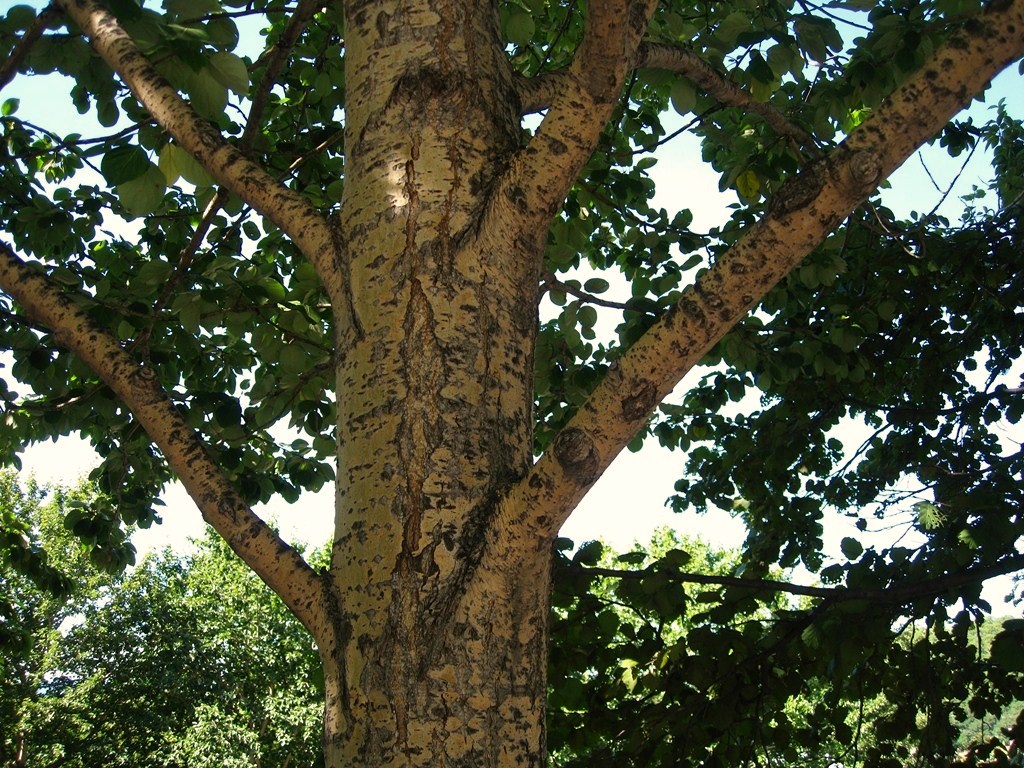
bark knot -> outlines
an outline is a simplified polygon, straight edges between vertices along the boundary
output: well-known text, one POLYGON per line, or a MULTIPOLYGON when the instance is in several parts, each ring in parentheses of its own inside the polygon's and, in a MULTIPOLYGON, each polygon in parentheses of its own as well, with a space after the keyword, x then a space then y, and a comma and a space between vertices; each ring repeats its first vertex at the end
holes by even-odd
POLYGON ((628 420, 633 421, 645 417, 654 407, 657 397, 656 387, 652 382, 645 380, 638 383, 621 401, 621 408, 623 416, 628 420))
POLYGON ((554 458, 568 475, 581 485, 587 485, 596 480, 598 473, 598 455, 592 439, 586 432, 579 428, 572 427, 564 429, 556 438, 553 446, 554 458))
POLYGON ((772 202, 771 208, 772 212, 782 216, 808 206, 819 195, 824 185, 823 170, 818 163, 812 163, 793 178, 785 183, 779 190, 772 202))
POLYGON ((869 192, 874 189, 881 175, 881 165, 875 153, 867 150, 860 150, 853 153, 847 164, 849 178, 854 191, 859 194, 869 192))

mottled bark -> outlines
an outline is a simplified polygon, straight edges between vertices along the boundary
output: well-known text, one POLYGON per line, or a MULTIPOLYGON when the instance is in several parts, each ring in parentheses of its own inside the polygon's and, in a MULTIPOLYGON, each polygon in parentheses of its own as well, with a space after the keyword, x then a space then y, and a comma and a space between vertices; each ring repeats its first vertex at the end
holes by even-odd
POLYGON ((498 765, 503 754, 518 753, 517 764, 540 764, 543 721, 547 564, 528 577, 483 564, 486 531, 492 522, 497 496, 526 473, 531 461, 532 348, 540 238, 498 242, 480 229, 489 193, 519 147, 519 117, 492 3, 412 3, 386 11, 374 3, 347 3, 347 180, 339 227, 347 246, 345 305, 338 307, 339 460, 336 537, 331 577, 340 599, 337 645, 324 649, 341 679, 328 713, 327 744, 329 765, 498 765))

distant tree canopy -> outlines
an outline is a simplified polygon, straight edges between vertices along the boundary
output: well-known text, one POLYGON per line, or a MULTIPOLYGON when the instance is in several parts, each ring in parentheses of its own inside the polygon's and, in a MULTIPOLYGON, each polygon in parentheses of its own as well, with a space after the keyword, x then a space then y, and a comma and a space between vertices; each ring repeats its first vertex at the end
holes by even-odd
MULTIPOLYGON (((552 762, 559 766, 649 766, 704 754, 736 765, 825 766, 836 764, 920 764, 922 754, 970 756, 961 766, 996 765, 986 759, 1011 741, 1005 732, 1024 714, 1024 620, 973 620, 965 612, 939 625, 899 619, 884 636, 878 629, 890 612, 864 633, 861 611, 838 607, 819 630, 802 609, 811 598, 773 591, 768 583, 737 584, 738 552, 717 552, 701 542, 662 529, 648 544, 617 555, 595 540, 575 549, 564 539, 556 552, 548 723, 552 762), (865 664, 848 652, 866 638, 872 645, 865 664), (818 650, 838 642, 838 655, 823 661, 818 650)), ((321 764, 319 665, 310 637, 272 593, 212 533, 185 556, 168 550, 146 556, 128 575, 113 577, 96 571, 64 521, 71 501, 96 496, 89 490, 22 489, 10 472, 0 474, 6 499, 19 498, 25 518, 35 521, 27 540, 62 559, 62 597, 23 579, 6 556, 0 562, 0 583, 21 612, 4 620, 8 633, 0 651, 4 674, 0 718, 5 766, 187 766, 191 768, 311 766, 321 764)))
MULTIPOLYGON (((192 722, 199 743, 140 728, 132 747, 94 760, 231 758, 316 761, 299 748, 307 721, 290 717, 313 691, 323 695, 323 763, 330 768, 540 768, 548 761, 546 673, 552 646, 551 754, 576 764, 718 766, 833 759, 881 766, 950 764, 963 718, 995 715, 1019 695, 1021 625, 1006 623, 988 659, 978 657, 975 627, 992 609, 981 597, 984 580, 1024 569, 1022 226, 1024 130, 1013 98, 971 119, 961 111, 1024 56, 1024 0, 798 0, 687 2, 680 0, 380 0, 56 0, 46 9, 6 5, 0 24, 0 462, 17 466, 22 448, 77 432, 100 454, 91 492, 60 512, 84 547, 69 564, 117 574, 135 561, 126 528, 157 522, 161 490, 179 479, 210 526, 311 635, 319 666, 292 645, 294 627, 211 542, 197 561, 149 560, 123 577, 124 602, 48 603, 49 597, 3 598, 3 616, 32 618, 4 634, 14 643, 80 610, 83 657, 67 646, 48 677, 22 679, 23 694, 46 702, 47 685, 66 685, 68 738, 92 739, 103 695, 125 715, 164 717, 169 734, 192 722), (673 508, 732 513, 747 529, 738 551, 720 559, 687 539, 620 562, 642 568, 615 575, 595 545, 561 548, 561 526, 622 449, 659 444, 680 453, 673 508), (979 182, 961 218, 892 212, 877 191, 900 165, 928 142, 956 157, 990 152, 994 178, 979 182), (334 529, 325 563, 290 545, 253 508, 274 498, 293 502, 334 482, 334 529), (212 568, 223 600, 255 601, 287 638, 259 667, 288 688, 253 687, 248 629, 217 601, 192 596, 192 580, 212 568), (661 184, 690 195, 657 199, 656 168, 668 152, 702 164, 736 200, 710 225, 695 223, 694 202, 708 195, 688 172, 661 184), (113 638, 121 625, 153 643, 125 648, 113 638), (164 677, 170 658, 194 661, 179 682, 164 677), (120 655, 144 664, 141 677, 124 678, 120 655)), ((32 543, 35 490, 5 500, 0 541, 19 577, 61 595, 69 575, 32 543)))
MULTIPOLYGON (((234 556, 220 538, 207 537, 190 556, 166 551, 149 555, 129 573, 117 578, 95 571, 64 519, 72 512, 65 492, 58 491, 40 505, 39 494, 25 501, 37 523, 30 532, 32 542, 60 560, 67 590, 58 597, 27 582, 4 556, 0 561, 0 582, 19 610, 4 626, 22 641, 2 644, 4 710, 0 716, 2 765, 89 767, 96 766, 312 766, 323 763, 320 745, 322 698, 318 657, 308 634, 266 586, 234 556)), ((10 472, 0 474, 5 491, 19 492, 10 472)), ((75 496, 96 499, 96 491, 81 490, 75 496)))

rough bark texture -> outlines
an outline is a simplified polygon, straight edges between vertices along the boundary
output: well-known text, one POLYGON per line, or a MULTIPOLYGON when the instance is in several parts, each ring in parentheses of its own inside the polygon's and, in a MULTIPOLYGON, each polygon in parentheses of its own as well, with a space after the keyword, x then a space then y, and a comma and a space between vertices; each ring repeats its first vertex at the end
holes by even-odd
MULTIPOLYGON (((501 43, 496 7, 488 2, 455 4, 411 3, 388 11, 360 1, 346 5, 348 177, 339 228, 346 246, 346 301, 338 307, 339 460, 336 536, 331 574, 339 599, 335 637, 321 649, 333 680, 325 732, 330 765, 542 765, 550 536, 537 539, 510 558, 489 548, 489 532, 498 527, 496 502, 530 467, 533 358, 538 282, 548 223, 600 134, 604 120, 580 120, 610 114, 642 23, 636 23, 610 66, 581 69, 597 84, 579 83, 563 95, 567 107, 552 111, 533 144, 520 152, 521 112, 501 43)), ((622 6, 608 17, 594 46, 611 43, 622 6)))
MULTIPOLYGON (((542 766, 550 542, 573 507, 682 375, 747 311, 889 173, 1008 62, 1024 54, 1024 0, 1002 5, 944 48, 836 152, 813 163, 783 189, 767 215, 623 357, 538 464, 531 464, 532 386, 537 290, 547 229, 608 120, 632 66, 654 2, 595 0, 588 3, 585 39, 572 66, 534 85, 515 81, 507 66, 494 3, 415 0, 398 4, 346 1, 346 187, 340 217, 324 221, 301 196, 280 186, 203 122, 153 70, 112 18, 89 0, 59 1, 155 118, 223 184, 286 231, 316 268, 334 302, 339 432, 336 532, 330 573, 318 576, 239 500, 146 370, 80 312, 73 301, 5 246, 0 254, 0 285, 32 316, 89 363, 136 414, 214 526, 311 629, 320 647, 326 682, 325 748, 328 766, 542 766), (522 146, 520 94, 549 110, 532 140, 522 146)), ((644 62, 680 69, 690 61, 662 49, 646 49, 644 62)))
POLYGON ((484 538, 499 493, 525 474, 530 462, 532 345, 540 238, 500 243, 480 235, 479 224, 495 179, 518 147, 519 123, 493 5, 481 1, 435 8, 429 3, 407 3, 385 12, 378 4, 350 3, 347 9, 347 135, 348 177, 339 228, 347 249, 347 306, 338 307, 339 460, 336 540, 331 574, 340 599, 338 645, 321 651, 338 660, 339 687, 329 705, 326 739, 331 765, 487 765, 515 752, 522 764, 540 759, 544 693, 546 566, 525 581, 520 574, 481 566, 484 538))

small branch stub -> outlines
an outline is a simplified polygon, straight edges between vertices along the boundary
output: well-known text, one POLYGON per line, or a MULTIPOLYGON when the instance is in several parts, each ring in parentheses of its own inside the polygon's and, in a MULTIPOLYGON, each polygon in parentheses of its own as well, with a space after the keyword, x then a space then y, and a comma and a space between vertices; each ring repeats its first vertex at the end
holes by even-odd
POLYGON ((578 428, 567 428, 558 435, 553 446, 553 454, 559 464, 567 474, 578 483, 587 485, 593 482, 599 474, 598 455, 592 440, 587 433, 578 428))
POLYGON ((849 158, 846 165, 846 175, 852 191, 860 195, 868 195, 874 190, 881 176, 881 165, 875 153, 867 150, 860 150, 854 152, 849 158))
POLYGON ((795 177, 784 184, 779 190, 772 202, 771 211, 779 215, 785 215, 796 211, 806 206, 816 199, 824 185, 824 180, 822 176, 823 169, 820 163, 812 163, 795 177))
POLYGON ((622 415, 630 421, 638 419, 650 413, 658 403, 658 393, 655 385, 650 381, 642 381, 621 401, 622 415))

